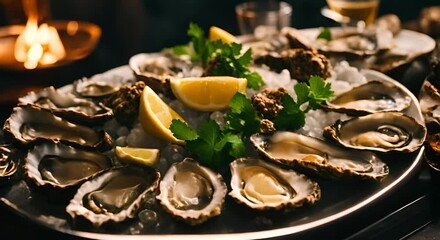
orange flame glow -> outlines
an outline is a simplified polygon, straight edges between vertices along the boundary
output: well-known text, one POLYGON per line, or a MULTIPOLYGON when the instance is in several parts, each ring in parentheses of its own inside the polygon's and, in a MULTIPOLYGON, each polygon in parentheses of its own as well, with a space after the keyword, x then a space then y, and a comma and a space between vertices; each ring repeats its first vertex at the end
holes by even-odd
POLYGON ((34 15, 30 15, 25 28, 21 34, 18 37, 15 43, 14 55, 16 60, 19 62, 23 62, 26 69, 35 69, 39 64, 44 65, 52 64, 65 57, 66 53, 62 42, 55 27, 49 26, 46 22, 38 26, 38 18, 34 15))

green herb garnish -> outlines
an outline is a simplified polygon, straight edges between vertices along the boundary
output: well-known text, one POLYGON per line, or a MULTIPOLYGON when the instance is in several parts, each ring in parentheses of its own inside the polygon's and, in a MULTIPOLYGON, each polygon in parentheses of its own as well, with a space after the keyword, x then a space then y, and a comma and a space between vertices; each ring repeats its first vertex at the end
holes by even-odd
MULTIPOLYGON (((260 131, 263 118, 253 106, 250 100, 243 93, 236 93, 230 101, 229 110, 226 116, 226 125, 222 128, 214 121, 210 120, 200 125, 197 130, 193 130, 185 123, 177 119, 172 120, 170 128, 176 138, 186 141, 186 148, 203 165, 218 169, 226 167, 232 159, 245 156, 245 142, 249 136, 260 131)), ((191 24, 188 33, 193 39, 188 48, 174 48, 175 52, 183 52, 192 53, 191 57, 206 64, 212 75, 230 75, 247 78, 252 87, 252 83, 249 79, 255 78, 255 89, 259 89, 262 85, 256 83, 261 78, 257 73, 249 71, 248 67, 251 63, 251 49, 240 55, 242 48, 240 44, 225 44, 220 41, 209 41, 205 39, 203 31, 196 24, 191 24)), ((296 102, 288 93, 282 96, 282 109, 273 121, 277 130, 285 130, 294 131, 304 126, 306 114, 310 109, 317 109, 324 101, 335 95, 330 84, 318 76, 310 76, 308 83, 299 83, 294 86, 294 90, 297 96, 296 102)))
POLYGON ((320 30, 319 35, 318 33, 317 39, 321 38, 322 39, 326 39, 324 40, 330 41, 332 39, 332 35, 330 29, 327 27, 321 27, 320 30))
POLYGON ((282 102, 283 108, 277 117, 274 121, 275 125, 277 129, 282 129, 294 131, 304 126, 305 122, 305 114, 310 110, 319 108, 320 105, 334 95, 334 93, 331 89, 331 84, 324 81, 321 77, 317 76, 311 76, 308 82, 310 84, 304 83, 297 83, 294 87, 295 92, 297 96, 297 100, 296 102, 287 94, 283 95, 282 102), (307 104, 305 107, 302 105, 307 104))
POLYGON ((227 44, 219 40, 215 41, 211 41, 205 38, 205 33, 196 23, 190 23, 189 28, 187 32, 192 41, 187 45, 180 45, 173 48, 173 53, 177 55, 189 55, 193 61, 199 61, 204 69, 206 75, 215 76, 230 76, 244 78, 248 79, 248 87, 257 90, 261 88, 264 84, 264 82, 258 73, 250 71, 249 67, 252 62, 252 50, 248 49, 246 52, 242 53, 242 45, 235 43, 227 44))
POLYGON ((196 132, 180 120, 176 119, 173 119, 170 128, 176 138, 186 141, 186 149, 196 156, 198 161, 203 165, 218 169, 225 166, 233 159, 244 155, 245 147, 241 137, 238 135, 222 130, 217 123, 211 120, 202 124, 196 132))

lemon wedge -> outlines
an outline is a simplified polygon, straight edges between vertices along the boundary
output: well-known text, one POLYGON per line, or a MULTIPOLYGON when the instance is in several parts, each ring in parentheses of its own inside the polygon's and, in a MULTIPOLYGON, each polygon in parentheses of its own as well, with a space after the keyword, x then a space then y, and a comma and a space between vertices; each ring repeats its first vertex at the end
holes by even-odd
POLYGON ((160 139, 173 143, 184 144, 184 141, 175 138, 173 134, 169 128, 173 119, 178 119, 184 122, 186 121, 162 100, 150 87, 146 86, 143 90, 140 100, 139 115, 139 119, 142 126, 145 131, 150 134, 160 139))
POLYGON ((154 166, 158 161, 159 157, 159 149, 142 148, 126 147, 116 146, 115 149, 115 153, 119 160, 126 163, 134 163, 142 165, 150 166, 154 166))
POLYGON ((211 26, 209 30, 209 40, 213 41, 218 40, 220 40, 225 43, 230 44, 237 41, 236 37, 230 33, 225 30, 215 26, 211 26))
POLYGON ((171 89, 177 99, 179 100, 187 106, 193 109, 201 111, 217 111, 226 109, 233 96, 238 92, 245 93, 247 84, 247 78, 238 78, 227 76, 210 76, 207 77, 171 79, 170 82, 171 89))

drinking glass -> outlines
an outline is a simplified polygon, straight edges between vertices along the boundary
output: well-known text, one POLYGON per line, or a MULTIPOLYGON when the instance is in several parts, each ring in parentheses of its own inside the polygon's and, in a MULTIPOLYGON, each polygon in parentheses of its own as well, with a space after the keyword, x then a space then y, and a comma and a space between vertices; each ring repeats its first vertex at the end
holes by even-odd
POLYGON ((268 1, 251 1, 245 2, 236 6, 235 8, 240 34, 244 35, 247 34, 253 34, 255 29, 260 26, 264 26, 278 30, 291 24, 292 7, 289 3, 280 1, 266 0, 268 1))
POLYGON ((340 14, 349 18, 354 21, 364 21, 367 26, 373 24, 376 18, 380 0, 326 0, 329 8, 336 12, 340 13, 340 14))

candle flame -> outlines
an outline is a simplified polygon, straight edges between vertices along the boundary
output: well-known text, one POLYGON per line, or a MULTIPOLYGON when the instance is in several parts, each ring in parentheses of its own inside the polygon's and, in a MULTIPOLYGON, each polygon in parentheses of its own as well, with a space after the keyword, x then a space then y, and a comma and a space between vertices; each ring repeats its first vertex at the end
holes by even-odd
POLYGON ((14 55, 16 60, 19 62, 23 62, 26 69, 35 69, 39 64, 44 65, 53 64, 66 56, 65 49, 57 31, 55 27, 49 26, 46 22, 38 26, 38 19, 31 15, 28 19, 25 29, 23 31, 18 37, 15 43, 14 55))

